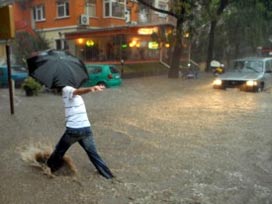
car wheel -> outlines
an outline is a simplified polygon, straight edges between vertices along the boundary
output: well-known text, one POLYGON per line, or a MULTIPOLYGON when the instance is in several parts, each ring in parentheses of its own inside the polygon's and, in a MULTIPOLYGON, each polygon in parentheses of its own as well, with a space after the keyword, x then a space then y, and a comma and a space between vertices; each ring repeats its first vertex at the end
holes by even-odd
POLYGON ((263 91, 264 89, 264 84, 261 84, 256 88, 256 92, 259 93, 263 91))

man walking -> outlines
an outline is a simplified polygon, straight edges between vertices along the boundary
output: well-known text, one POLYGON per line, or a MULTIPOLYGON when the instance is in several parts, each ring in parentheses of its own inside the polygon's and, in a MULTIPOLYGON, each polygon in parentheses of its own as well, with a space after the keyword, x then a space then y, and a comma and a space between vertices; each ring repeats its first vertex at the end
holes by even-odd
POLYGON ((66 86, 62 88, 62 96, 64 104, 65 110, 65 115, 66 129, 64 133, 47 162, 47 164, 50 168, 52 172, 57 170, 61 167, 63 160, 63 156, 70 146, 77 141, 86 152, 90 160, 94 165, 100 174, 106 178, 106 179, 110 179, 114 177, 112 173, 103 160, 102 160, 97 151, 91 128, 91 125, 86 111, 85 104, 81 95, 86 93, 98 91, 101 91, 106 87, 102 86, 95 86, 83 88, 76 89, 70 86, 66 86))

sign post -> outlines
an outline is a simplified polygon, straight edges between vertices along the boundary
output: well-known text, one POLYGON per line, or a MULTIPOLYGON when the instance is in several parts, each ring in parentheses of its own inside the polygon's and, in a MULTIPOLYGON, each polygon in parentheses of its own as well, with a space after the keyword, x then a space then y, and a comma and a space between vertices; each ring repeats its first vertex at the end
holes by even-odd
POLYGON ((8 43, 8 40, 14 38, 15 38, 15 28, 13 16, 13 8, 10 4, 9 6, 7 6, 0 8, 0 40, 6 40, 6 55, 7 59, 8 77, 9 90, 10 102, 10 108, 11 114, 14 114, 14 109, 13 90, 14 92, 13 88, 11 76, 11 72, 10 53, 10 47, 8 43))

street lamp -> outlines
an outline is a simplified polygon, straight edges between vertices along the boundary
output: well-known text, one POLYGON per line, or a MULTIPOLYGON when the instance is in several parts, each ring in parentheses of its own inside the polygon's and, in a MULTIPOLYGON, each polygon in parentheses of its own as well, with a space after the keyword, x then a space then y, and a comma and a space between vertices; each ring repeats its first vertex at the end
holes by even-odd
POLYGON ((124 68, 122 67, 124 67, 124 63, 125 63, 124 59, 122 59, 120 60, 121 66, 121 76, 123 77, 124 72, 124 68))

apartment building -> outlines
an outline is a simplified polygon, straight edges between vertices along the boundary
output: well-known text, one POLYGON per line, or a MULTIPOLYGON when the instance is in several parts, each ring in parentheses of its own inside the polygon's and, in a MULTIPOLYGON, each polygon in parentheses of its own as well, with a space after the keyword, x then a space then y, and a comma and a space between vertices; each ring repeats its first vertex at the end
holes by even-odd
MULTIPOLYGON (((34 30, 42 33, 49 42, 51 48, 60 49, 69 49, 69 51, 86 61, 118 61, 121 59, 129 60, 146 59, 158 59, 160 55, 160 41, 157 36, 170 34, 175 21, 166 15, 151 10, 141 5, 135 0, 28 0, 22 1, 15 2, 15 21, 17 31, 23 30, 29 32, 34 30)), ((159 8, 168 9, 168 0, 154 0, 154 5, 159 8)))

